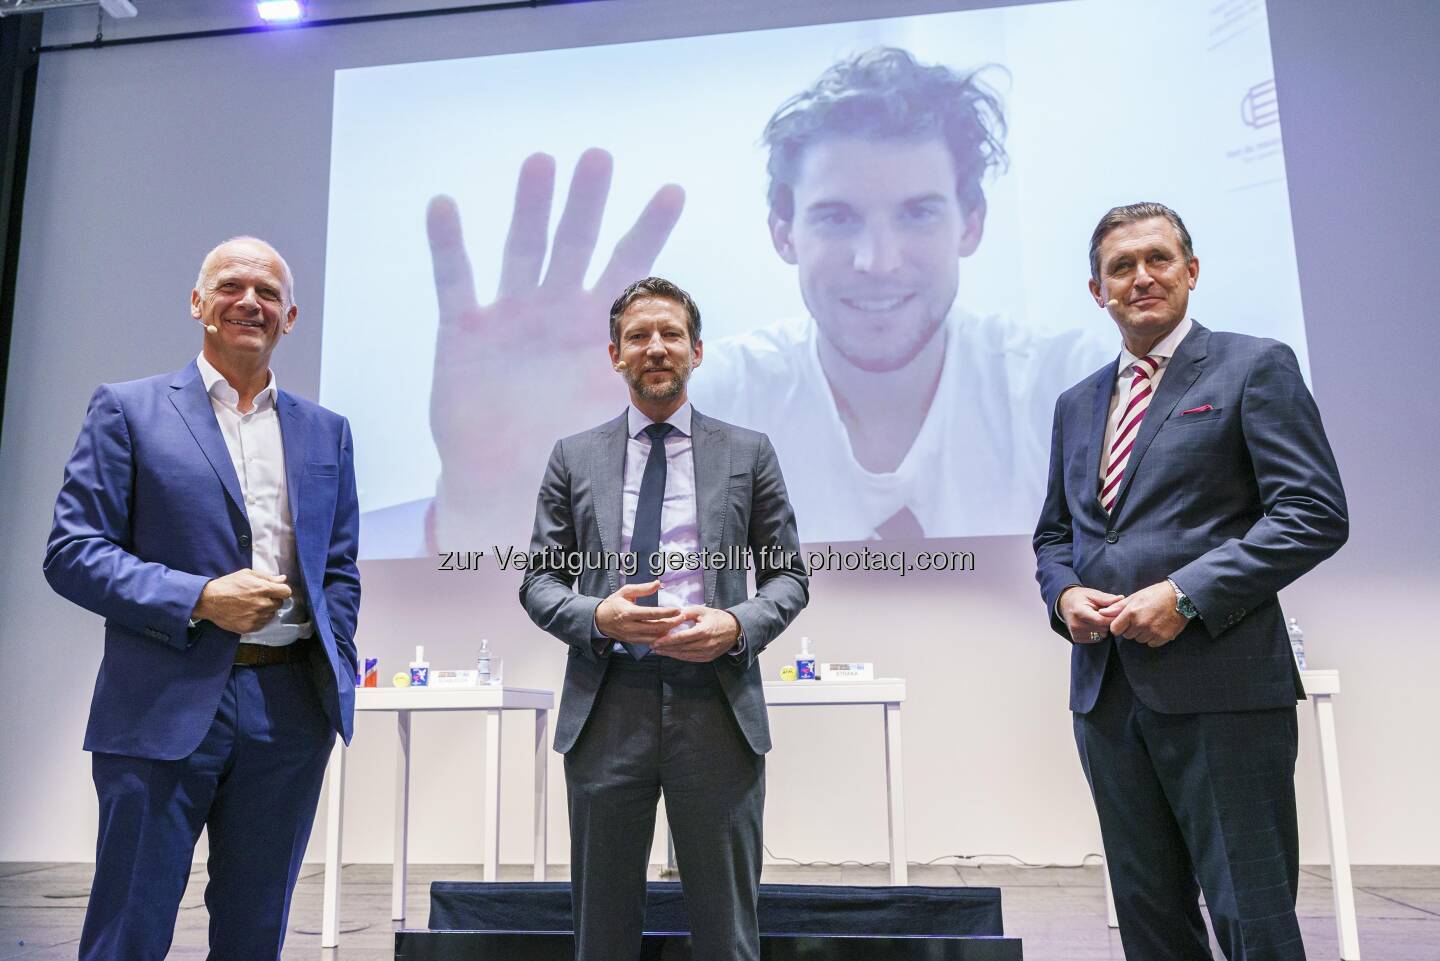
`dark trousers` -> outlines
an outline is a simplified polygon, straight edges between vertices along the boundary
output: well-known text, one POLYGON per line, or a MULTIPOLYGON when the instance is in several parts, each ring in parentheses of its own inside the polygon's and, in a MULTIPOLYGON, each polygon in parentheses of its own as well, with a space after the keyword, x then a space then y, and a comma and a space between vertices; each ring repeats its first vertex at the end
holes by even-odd
POLYGON ((1229 961, 1303 961, 1305 956, 1294 908, 1299 874, 1294 779, 1297 743, 1296 709, 1164 715, 1144 707, 1136 697, 1113 650, 1098 700, 1091 713, 1074 715, 1074 730, 1080 757, 1096 803, 1127 961, 1192 961, 1212 958, 1197 898, 1202 890, 1218 942, 1229 961))
POLYGON ((210 854, 205 899, 210 919, 210 958, 216 961, 255 961, 280 958, 291 897, 309 835, 334 733, 302 664, 279 665, 233 668, 209 732, 192 755, 174 762, 98 753, 91 758, 100 811, 96 871, 80 943, 79 961, 160 961, 167 954, 201 828, 208 829, 210 854))
POLYGON ((564 757, 572 843, 572 888, 578 961, 628 961, 639 957, 645 905, 645 885, 658 799, 663 791, 692 932, 693 958, 697 961, 759 961, 758 887, 761 870, 764 758, 750 750, 710 664, 695 665, 653 655, 641 661, 616 653, 579 740, 564 757))

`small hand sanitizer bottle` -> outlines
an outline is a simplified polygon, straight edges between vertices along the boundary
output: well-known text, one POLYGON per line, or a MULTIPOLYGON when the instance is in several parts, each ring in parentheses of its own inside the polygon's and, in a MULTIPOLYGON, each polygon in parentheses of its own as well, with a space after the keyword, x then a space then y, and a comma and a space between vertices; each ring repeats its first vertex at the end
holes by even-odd
POLYGON ((477 680, 478 684, 483 685, 489 684, 491 680, 491 657, 487 638, 482 638, 480 650, 476 660, 477 680))
POLYGON ((810 648, 810 640, 809 636, 802 636, 801 641, 801 652, 797 655, 795 664, 797 680, 817 680, 815 658, 810 648))
POLYGON ((430 665, 424 658, 424 645, 416 645, 415 659, 409 664, 410 686, 415 687, 427 687, 430 665))

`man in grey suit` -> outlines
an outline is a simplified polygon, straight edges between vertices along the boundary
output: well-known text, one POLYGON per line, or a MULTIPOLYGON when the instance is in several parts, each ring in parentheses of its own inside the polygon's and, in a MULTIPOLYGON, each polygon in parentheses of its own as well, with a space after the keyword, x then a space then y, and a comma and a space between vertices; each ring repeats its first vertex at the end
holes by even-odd
POLYGON ((770 742, 758 656, 808 602, 808 578, 800 558, 796 524, 774 449, 764 435, 707 418, 690 406, 685 385, 703 357, 699 310, 686 292, 659 277, 632 283, 610 307, 611 365, 628 383, 631 404, 617 419, 556 443, 538 495, 529 566, 519 596, 533 622, 570 646, 554 747, 564 756, 572 843, 572 880, 577 956, 582 961, 621 961, 638 956, 644 915, 646 874, 658 798, 663 790, 691 925, 693 958, 759 960, 757 901, 761 866, 764 759, 770 742), (755 596, 747 593, 747 569, 755 566, 755 596))

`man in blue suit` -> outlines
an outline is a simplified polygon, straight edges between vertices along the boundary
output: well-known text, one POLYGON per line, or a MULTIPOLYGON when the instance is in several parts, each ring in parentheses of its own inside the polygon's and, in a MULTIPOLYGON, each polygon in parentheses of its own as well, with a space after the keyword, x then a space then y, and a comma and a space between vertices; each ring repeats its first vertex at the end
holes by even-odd
POLYGON ((354 637, 360 590, 356 561, 358 517, 350 431, 343 417, 278 389, 269 365, 272 352, 297 319, 289 268, 273 247, 244 236, 221 244, 205 258, 192 296, 192 314, 206 330, 201 355, 177 372, 97 388, 64 476, 43 567, 56 592, 105 618, 105 645, 85 738, 99 801, 97 864, 78 957, 146 961, 166 956, 200 830, 208 829, 211 959, 279 959, 290 902, 335 733, 351 738, 356 660, 354 637))
POLYGON ((1091 293, 1117 324, 1124 344, 1119 358, 1061 394, 1055 410, 1047 496, 1034 538, 1038 581, 1055 630, 1072 642, 1071 701, 1077 745, 1099 816, 1125 953, 1129 961, 1188 961, 1212 958, 1197 896, 1202 891, 1218 941, 1230 961, 1305 958, 1294 908, 1298 877, 1298 847, 1293 776, 1297 747, 1295 702, 1304 698, 1276 593, 1342 546, 1349 525, 1340 478, 1316 408, 1289 347, 1271 340, 1208 330, 1186 314, 1200 268, 1187 230, 1176 213, 1157 203, 1114 208, 1102 218, 1091 240, 1091 293))

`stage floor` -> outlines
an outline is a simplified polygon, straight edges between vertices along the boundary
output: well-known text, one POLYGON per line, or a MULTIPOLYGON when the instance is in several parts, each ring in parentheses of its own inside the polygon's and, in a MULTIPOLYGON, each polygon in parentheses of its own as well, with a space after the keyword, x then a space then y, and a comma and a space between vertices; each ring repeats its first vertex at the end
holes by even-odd
MULTIPOLYGON (((911 866, 911 883, 929 885, 965 884, 1002 887, 1006 935, 1023 938, 1026 961, 1094 961, 1123 958, 1117 933, 1106 927, 1100 868, 1031 868, 990 865, 981 867, 911 866)), ((87 864, 0 863, 0 961, 72 961, 93 868, 87 864)), ((1440 866, 1356 866, 1354 872, 1362 957, 1370 961, 1435 961, 1440 940, 1440 866)), ((392 925, 388 919, 391 881, 389 865, 345 866, 341 948, 327 951, 319 947, 323 869, 320 864, 306 864, 296 891, 284 961, 393 961, 392 925)), ((1327 867, 1306 867, 1302 872, 1299 911, 1308 956, 1319 961, 1338 957, 1327 867)), ((186 961, 205 958, 207 921, 203 903, 204 865, 196 865, 179 917, 171 960, 186 961)), ((776 865, 765 868, 764 882, 823 884, 884 884, 889 876, 885 867, 796 867, 776 865)), ((428 887, 431 880, 478 880, 479 867, 411 864, 407 898, 411 926, 423 926, 428 912, 428 887)), ((501 869, 504 880, 529 880, 530 867, 517 865, 501 869)), ((566 866, 551 866, 549 880, 566 880, 566 866)))

